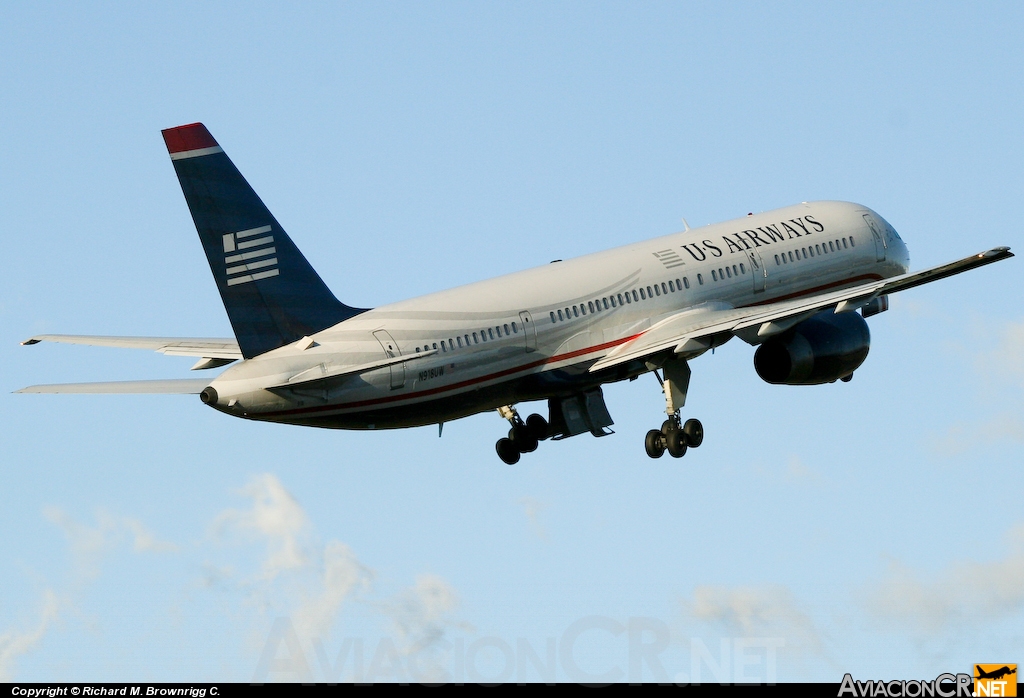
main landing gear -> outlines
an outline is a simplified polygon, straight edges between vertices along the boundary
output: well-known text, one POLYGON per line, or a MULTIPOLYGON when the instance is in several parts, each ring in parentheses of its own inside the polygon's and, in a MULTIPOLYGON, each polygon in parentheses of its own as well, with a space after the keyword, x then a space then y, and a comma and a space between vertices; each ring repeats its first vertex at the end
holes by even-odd
POLYGON ((645 437, 645 448, 647 455, 653 458, 659 458, 667 451, 673 458, 679 458, 685 455, 687 448, 698 448, 703 440, 703 426, 699 420, 691 418, 682 423, 679 414, 679 408, 684 405, 690 376, 690 369, 684 360, 670 359, 661 366, 664 376, 664 380, 659 374, 656 366, 648 364, 661 384, 665 397, 667 418, 663 423, 660 430, 650 430, 645 437))
POLYGON ((507 464, 512 465, 519 461, 522 453, 528 453, 537 449, 540 441, 548 438, 548 421, 539 414, 531 414, 524 422, 518 414, 514 407, 506 406, 498 409, 499 414, 510 422, 511 426, 507 438, 499 439, 496 444, 496 451, 500 459, 507 464))

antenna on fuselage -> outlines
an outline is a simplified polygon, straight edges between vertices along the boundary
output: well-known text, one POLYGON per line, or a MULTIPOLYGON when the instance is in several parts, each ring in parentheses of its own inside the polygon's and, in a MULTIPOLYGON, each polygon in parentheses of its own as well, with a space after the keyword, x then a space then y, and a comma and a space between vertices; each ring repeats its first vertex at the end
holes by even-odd
POLYGON ((684 216, 684 218, 682 218, 682 222, 684 223, 684 232, 686 232, 690 231, 690 226, 689 226, 687 221, 684 216))

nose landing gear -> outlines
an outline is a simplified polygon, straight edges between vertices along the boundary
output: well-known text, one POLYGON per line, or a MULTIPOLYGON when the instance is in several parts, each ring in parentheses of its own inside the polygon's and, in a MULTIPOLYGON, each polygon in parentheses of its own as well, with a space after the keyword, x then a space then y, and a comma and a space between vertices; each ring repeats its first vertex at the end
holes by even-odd
POLYGON ((659 458, 667 451, 673 458, 682 458, 688 448, 698 448, 703 440, 703 426, 699 420, 691 418, 682 424, 678 409, 684 405, 690 376, 690 369, 684 360, 671 359, 663 363, 664 379, 658 374, 657 367, 649 364, 655 376, 661 384, 665 396, 668 419, 663 422, 660 430, 650 430, 645 436, 645 451, 650 458, 659 458))
POLYGON ((499 414, 510 422, 511 426, 507 438, 499 439, 496 444, 496 452, 500 459, 507 464, 512 465, 519 461, 522 453, 528 453, 537 449, 540 440, 548 438, 548 424, 546 419, 538 414, 531 414, 524 422, 518 414, 514 407, 507 406, 498 408, 499 414))

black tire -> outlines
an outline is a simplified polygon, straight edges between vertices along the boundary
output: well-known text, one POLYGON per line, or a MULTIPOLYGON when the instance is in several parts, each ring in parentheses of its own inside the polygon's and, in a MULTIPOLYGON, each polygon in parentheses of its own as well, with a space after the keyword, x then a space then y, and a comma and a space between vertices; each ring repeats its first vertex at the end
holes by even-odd
POLYGON ((516 464, 520 459, 520 452, 513 442, 506 438, 502 438, 497 441, 496 446, 496 452, 500 459, 507 464, 512 465, 516 464))
POLYGON ((518 425, 509 430, 509 439, 520 453, 528 453, 536 450, 538 446, 538 441, 529 428, 525 425, 518 425))
POLYGON ((548 423, 546 419, 539 414, 534 413, 527 418, 526 423, 527 427, 537 440, 544 440, 548 438, 548 423))
POLYGON ((678 429, 678 425, 675 420, 671 419, 666 419, 663 423, 661 427, 661 433, 667 436, 670 432, 678 429))
POLYGON ((686 437, 686 442, 689 447, 696 448, 700 446, 704 437, 704 432, 702 424, 699 420, 691 418, 687 420, 683 426, 683 432, 686 437))
POLYGON ((680 430, 673 430, 665 437, 666 447, 670 455, 675 458, 680 458, 686 453, 687 447, 685 434, 680 430))
POLYGON ((648 456, 654 459, 660 458, 665 453, 665 444, 663 434, 658 430, 650 430, 647 434, 645 440, 645 449, 648 456))

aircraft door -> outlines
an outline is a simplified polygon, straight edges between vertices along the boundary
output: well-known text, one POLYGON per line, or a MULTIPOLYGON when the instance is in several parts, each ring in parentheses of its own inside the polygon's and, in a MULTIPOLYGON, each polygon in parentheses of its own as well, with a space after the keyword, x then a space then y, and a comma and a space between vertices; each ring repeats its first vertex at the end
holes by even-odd
POLYGON ((525 344, 526 352, 534 352, 537 348, 537 340, 535 324, 529 311, 521 311, 519 315, 525 335, 525 344))
MULTIPOLYGON (((402 356, 397 344, 389 333, 385 330, 378 330, 373 332, 374 337, 378 340, 387 358, 396 358, 402 356)), ((405 366, 403 362, 393 363, 388 367, 390 371, 390 388, 393 390, 398 389, 403 387, 405 382, 405 366)))
POLYGON ((762 260, 760 254, 754 249, 745 251, 749 261, 753 278, 753 291, 757 293, 766 291, 768 271, 762 260))
POLYGON ((878 224, 870 214, 863 214, 863 217, 872 234, 874 241, 876 252, 876 261, 885 261, 886 257, 886 251, 887 245, 878 224))

